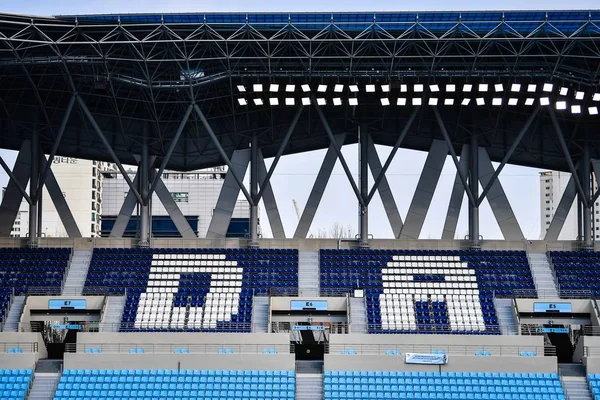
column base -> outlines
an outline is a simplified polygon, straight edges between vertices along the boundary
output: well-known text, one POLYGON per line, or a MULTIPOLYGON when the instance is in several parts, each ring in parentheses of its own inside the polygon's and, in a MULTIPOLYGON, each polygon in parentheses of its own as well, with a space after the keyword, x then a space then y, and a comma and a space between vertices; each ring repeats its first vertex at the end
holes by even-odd
POLYGON ((39 243, 37 238, 35 238, 27 241, 27 246, 30 248, 35 248, 39 247, 39 243))
POLYGON ((140 240, 139 242, 138 240, 137 246, 140 248, 146 248, 150 247, 150 244, 148 240, 140 240))
POLYGON ((249 247, 247 248, 259 248, 260 246, 259 242, 255 240, 254 241, 250 240, 252 241, 249 241, 247 246, 249 247))
POLYGON ((582 240, 578 242, 578 244, 581 250, 588 251, 593 251, 594 249, 594 243, 591 241, 584 241, 582 240))
POLYGON ((359 241, 358 244, 358 248, 362 249, 366 249, 370 247, 369 242, 367 241, 359 241))

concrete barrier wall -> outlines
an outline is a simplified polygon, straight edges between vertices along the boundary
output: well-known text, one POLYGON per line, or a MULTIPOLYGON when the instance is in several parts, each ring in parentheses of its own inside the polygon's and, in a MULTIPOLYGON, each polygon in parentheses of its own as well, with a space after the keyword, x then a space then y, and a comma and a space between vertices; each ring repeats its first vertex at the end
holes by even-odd
POLYGON ((95 333, 79 332, 77 335, 77 344, 171 344, 178 345, 201 344, 208 344, 221 345, 225 346, 229 344, 246 345, 263 345, 266 347, 269 345, 285 345, 289 346, 289 334, 284 333, 280 334, 254 333, 187 333, 183 332, 147 333, 95 333))
POLYGON ((0 353, 0 369, 35 369, 35 366, 38 359, 38 353, 8 354, 4 354, 0 353))
POLYGON ((433 346, 454 345, 504 346, 544 346, 543 336, 494 335, 433 335, 417 334, 413 335, 395 334, 378 335, 366 334, 348 334, 346 335, 331 335, 330 340, 330 345, 339 344, 379 344, 383 345, 387 344, 396 345, 429 345, 433 346))
POLYGON ((587 373, 590 374, 600 374, 600 357, 588 357, 584 359, 584 364, 586 365, 587 373))
POLYGON ((201 357, 191 354, 178 355, 150 354, 138 354, 134 355, 124 354, 94 354, 66 353, 64 361, 64 369, 123 369, 189 369, 193 370, 210 369, 243 370, 295 370, 295 355, 205 355, 201 357))
POLYGON ((489 356, 455 356, 449 355, 447 364, 442 366, 434 365, 404 364, 404 356, 348 355, 330 355, 325 355, 324 370, 334 370, 351 371, 360 370, 383 371, 414 371, 437 372, 524 372, 547 373, 556 373, 558 369, 557 357, 530 357, 508 356, 499 357, 489 356))
POLYGON ((0 332, 0 343, 7 344, 17 344, 22 343, 26 344, 33 343, 37 343, 38 352, 36 354, 36 361, 40 358, 47 358, 47 350, 44 342, 40 333, 24 332, 0 332))
MULTIPOLYGON (((459 240, 433 240, 429 239, 409 240, 383 239, 374 239, 369 241, 370 247, 374 249, 394 249, 455 250, 468 248, 470 243, 459 240)), ((131 238, 82 238, 78 239, 66 238, 39 238, 39 247, 73 247, 77 249, 85 249, 115 247, 124 247, 128 248, 137 246, 137 239, 131 238)), ((485 240, 480 244, 483 250, 526 250, 538 252, 569 250, 576 250, 579 246, 577 242, 567 241, 546 242, 542 241, 525 241, 485 240)), ((356 248, 357 241, 339 241, 335 239, 262 239, 258 241, 261 248, 294 248, 302 250, 318 250, 322 248, 356 248)), ((194 248, 199 247, 232 248, 247 247, 248 239, 151 239, 151 247, 166 248, 194 248)), ((0 238, 0 247, 25 247, 27 243, 27 238, 0 238)), ((595 249, 600 251, 600 243, 595 243, 595 249)))

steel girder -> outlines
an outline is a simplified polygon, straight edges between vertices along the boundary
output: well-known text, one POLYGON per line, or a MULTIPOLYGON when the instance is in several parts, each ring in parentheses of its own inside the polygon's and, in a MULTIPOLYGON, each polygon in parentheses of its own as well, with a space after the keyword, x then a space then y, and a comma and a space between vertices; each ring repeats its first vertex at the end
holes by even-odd
MULTIPOLYGON (((0 129, 11 134, 0 137, 0 148, 18 149, 23 141, 31 138, 35 118, 43 152, 50 153, 74 90, 83 99, 121 162, 135 163, 132 154, 140 152, 144 126, 148 125, 149 152, 162 162, 192 100, 202 111, 227 156, 247 147, 254 133, 265 157, 276 156, 294 114, 294 107, 243 107, 237 104, 237 85, 258 82, 298 83, 356 83, 465 81, 510 82, 550 81, 582 90, 594 91, 600 77, 600 14, 596 12, 567 12, 326 14, 216 14, 62 17, 51 18, 8 15, 0 15, 0 129)), ((474 131, 493 161, 501 161, 532 111, 530 108, 501 106, 497 107, 458 106, 439 111, 457 152, 474 131)), ((322 107, 332 134, 354 132, 360 123, 368 124, 374 143, 392 146, 412 113, 409 107, 391 112, 380 106, 377 96, 362 102, 358 113, 350 107, 322 107)), ((193 113, 165 166, 170 169, 188 170, 222 164, 222 152, 214 143, 197 113, 193 113)), ((510 163, 568 171, 560 144, 551 138, 553 123, 546 115, 537 119, 515 151, 510 163)), ((56 155, 110 160, 87 118, 76 110, 65 130, 56 155)), ((330 141, 312 106, 304 112, 284 154, 327 148, 330 141)), ((584 138, 590 141, 591 157, 600 158, 600 147, 595 138, 596 121, 585 116, 557 115, 572 157, 578 159, 584 138)), ((401 146, 426 151, 434 140, 442 139, 432 109, 424 106, 418 122, 413 124, 401 146)), ((356 134, 348 134, 346 143, 356 143, 356 134)))

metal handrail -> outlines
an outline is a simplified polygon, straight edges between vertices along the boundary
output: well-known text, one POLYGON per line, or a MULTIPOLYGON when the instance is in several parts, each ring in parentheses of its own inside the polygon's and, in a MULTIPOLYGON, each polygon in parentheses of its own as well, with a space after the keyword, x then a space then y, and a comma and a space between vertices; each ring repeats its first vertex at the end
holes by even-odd
POLYGON ((349 350, 354 350, 357 355, 387 355, 389 350, 397 351, 402 354, 409 353, 431 353, 437 351, 442 351, 446 354, 451 355, 474 355, 478 351, 489 351, 492 356, 520 356, 522 352, 533 352, 538 356, 546 355, 546 346, 522 346, 488 345, 445 345, 415 344, 337 344, 327 343, 325 351, 329 354, 341 354, 349 350))
POLYGON ((21 349, 25 353, 33 353, 38 352, 38 342, 2 342, 0 345, 0 353, 7 353, 11 349, 21 349))
POLYGON ((293 344, 275 344, 271 343, 259 344, 243 344, 235 343, 205 344, 165 343, 65 343, 65 353, 86 353, 86 351, 92 351, 97 350, 101 353, 133 353, 133 351, 143 350, 143 353, 160 354, 170 354, 174 353, 178 350, 186 350, 190 354, 262 354, 266 351, 272 350, 276 350, 277 354, 285 354, 294 353, 295 348, 293 344))

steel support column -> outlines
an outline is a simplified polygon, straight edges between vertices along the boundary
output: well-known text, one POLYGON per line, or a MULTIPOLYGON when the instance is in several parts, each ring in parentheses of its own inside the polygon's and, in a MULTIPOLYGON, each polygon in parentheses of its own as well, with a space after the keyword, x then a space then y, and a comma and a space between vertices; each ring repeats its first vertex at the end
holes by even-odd
POLYGON ((368 125, 363 123, 359 127, 359 172, 360 192, 363 202, 358 204, 359 212, 359 242, 360 240, 359 246, 364 247, 368 247, 368 228, 368 205, 366 200, 369 194, 368 179, 369 172, 368 167, 368 150, 369 146, 368 125))
MULTIPOLYGON (((192 239, 197 237, 193 230, 167 188, 162 179, 163 178, 158 178, 155 188, 155 193, 167 212, 181 236, 186 239, 192 239)), ((158 173, 151 168, 151 173, 153 181, 157 178, 158 173)), ((148 208, 151 210, 152 206, 152 196, 150 196, 148 208)), ((150 211, 150 216, 152 215, 150 211)))
POLYGON ((582 219, 577 222, 583 224, 582 228, 584 248, 592 246, 592 234, 591 230, 592 226, 592 221, 591 208, 593 204, 591 201, 591 174, 590 167, 591 163, 589 142, 587 139, 584 145, 582 158, 580 164, 580 168, 582 188, 585 196, 585 201, 582 202, 582 219))
POLYGON ((229 169, 226 174, 209 226, 206 237, 209 238, 225 238, 236 203, 240 192, 240 188, 237 177, 244 179, 250 160, 250 149, 234 151, 232 156, 229 169))
MULTIPOLYGON (((22 144, 16 159, 13 170, 11 172, 9 181, 2 199, 0 207, 0 237, 9 237, 12 231, 15 219, 19 211, 24 194, 26 194, 24 189, 28 184, 31 165, 31 142, 27 140, 22 144)), ((31 204, 31 199, 27 195, 28 203, 31 204)))
POLYGON ((251 140, 250 163, 250 196, 254 201, 249 204, 250 208, 250 215, 249 238, 250 239, 249 246, 254 247, 258 247, 258 209, 257 200, 259 184, 258 179, 258 135, 254 133, 251 140))
POLYGON ((465 188, 460 177, 460 173, 464 176, 468 174, 469 164, 469 145, 463 145, 460 157, 459 167, 460 171, 457 170, 451 195, 442 235, 442 240, 450 240, 455 238, 461 207, 465 192, 465 188))
MULTIPOLYGON (((110 232, 109 237, 114 238, 120 238, 124 235, 126 228, 133 213, 135 209, 137 202, 136 198, 132 191, 129 190, 122 205, 118 216, 110 232)), ((140 171, 138 170, 134 178, 133 183, 135 186, 139 186, 139 177, 140 171)))
POLYGON ((259 156, 258 154, 259 161, 258 178, 262 183, 260 187, 260 191, 258 197, 262 199, 269 222, 273 238, 278 239, 285 239, 285 234, 275 197, 270 183, 270 179, 266 179, 268 174, 262 152, 259 148, 259 156))
POLYGON ((337 155, 336 148, 343 146, 346 135, 342 134, 334 137, 330 144, 310 194, 303 211, 298 225, 294 234, 294 238, 306 238, 315 215, 334 167, 337 160, 337 155))
POLYGON ((150 171, 148 149, 147 138, 146 131, 143 136, 141 158, 139 165, 140 172, 139 177, 139 191, 144 202, 139 205, 140 212, 139 219, 139 239, 138 246, 143 247, 148 247, 150 238, 150 218, 149 201, 150 171))
MULTIPOLYGON (((472 195, 472 198, 477 199, 479 191, 479 158, 478 143, 476 134, 472 133, 471 135, 470 148, 470 160, 469 189, 472 195)), ((480 237, 479 228, 479 204, 470 204, 469 209, 469 239, 473 247, 480 247, 479 239, 480 237)))
POLYGON ((444 141, 434 140, 431 145, 418 183, 409 208, 401 234, 401 238, 406 239, 418 239, 424 223, 427 214, 448 153, 448 147, 444 141))
POLYGON ((29 206, 29 224, 28 228, 29 240, 29 245, 33 247, 37 246, 38 232, 37 230, 38 226, 38 206, 37 199, 35 198, 39 180, 40 147, 38 127, 36 123, 32 134, 31 149, 30 182, 29 183, 29 195, 33 202, 29 206))
MULTIPOLYGON (((81 233, 73 215, 56 178, 51 169, 48 169, 45 182, 41 189, 45 186, 51 199, 68 236, 71 238, 78 238, 82 237, 81 233)), ((40 160, 42 169, 46 164, 50 162, 50 159, 46 160, 45 156, 41 155, 40 160)), ((43 195, 39 197, 41 202, 43 195)), ((40 209, 43 206, 39 205, 40 209)))
POLYGON ((558 240, 559 235, 563 227, 574 200, 577 194, 577 191, 574 177, 572 174, 569 180, 558 205, 555 210, 554 215, 544 237, 544 240, 549 241, 554 241, 558 240))
MULTIPOLYGON (((497 175, 486 149, 480 146, 479 153, 479 181, 484 188, 489 188, 486 197, 505 240, 523 240, 524 236, 514 213, 497 175), (491 181, 495 176, 495 181, 491 181)), ((481 204, 478 201, 478 206, 481 204)))
MULTIPOLYGON (((375 146, 372 139, 369 134, 369 146, 368 163, 373 176, 379 177, 373 185, 377 185, 377 189, 393 233, 395 239, 399 238, 402 229, 403 223, 401 216, 399 212, 392 192, 386 177, 385 172, 386 168, 382 166, 375 146)), ((374 189, 369 196, 368 203, 370 203, 374 189)), ((388 161, 392 162, 390 158, 392 153, 386 162, 388 166, 388 161)))

